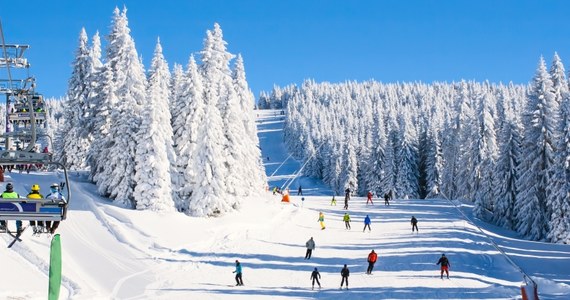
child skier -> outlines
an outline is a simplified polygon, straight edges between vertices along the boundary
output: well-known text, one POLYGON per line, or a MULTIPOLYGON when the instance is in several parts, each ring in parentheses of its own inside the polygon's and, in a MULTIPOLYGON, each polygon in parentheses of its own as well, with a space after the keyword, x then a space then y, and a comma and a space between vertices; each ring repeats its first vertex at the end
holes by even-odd
POLYGON ((348 213, 345 213, 344 218, 343 216, 343 220, 345 223, 345 227, 348 231, 349 230, 351 229, 350 222, 350 217, 348 213))
POLYGON ((321 212, 319 212, 319 216, 318 221, 320 223, 321 229, 322 230, 326 229, 325 228, 324 218, 324 214, 321 212))

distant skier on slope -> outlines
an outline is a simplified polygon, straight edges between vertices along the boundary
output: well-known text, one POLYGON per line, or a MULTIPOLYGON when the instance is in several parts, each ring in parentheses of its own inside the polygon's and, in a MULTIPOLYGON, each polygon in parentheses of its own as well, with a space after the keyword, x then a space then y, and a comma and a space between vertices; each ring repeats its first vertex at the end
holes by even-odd
POLYGON ((334 206, 332 205, 336 206, 336 200, 334 194, 331 201, 331 206, 334 206))
POLYGON ((441 279, 443 279, 443 273, 445 272, 447 276, 448 280, 449 278, 449 268, 451 265, 448 259, 445 255, 446 254, 442 254, 442 256, 438 261, 436 264, 437 265, 441 264, 441 279))
POLYGON ((348 207, 348 202, 350 198, 350 192, 351 194, 350 188, 348 188, 345 190, 344 209, 346 209, 347 211, 348 207))
POLYGON ((371 229, 370 227, 371 221, 371 220, 369 216, 370 215, 366 215, 365 219, 364 220, 364 225, 365 223, 363 231, 363 233, 368 226, 368 228, 370 233, 371 229))
POLYGON ((377 255, 373 249, 369 255, 367 260, 369 264, 366 274, 372 275, 371 274, 373 273, 371 273, 377 260, 377 255))
POLYGON ((373 200, 372 202, 373 194, 370 190, 367 195, 367 200, 366 204, 367 206, 369 201, 373 206, 373 200))
POLYGON ((391 198, 389 193, 387 193, 384 195, 385 205, 389 206, 390 204, 390 198, 391 198))
POLYGON ((312 252, 315 248, 315 243, 313 239, 313 237, 311 237, 306 243, 306 247, 307 249, 306 254, 304 259, 310 259, 312 254, 312 252))
POLYGON ((344 264, 344 266, 342 270, 341 271, 341 275, 342 279, 340 288, 341 290, 343 286, 346 281, 346 288, 348 291, 348 279, 350 272, 346 264, 344 264))
POLYGON ((303 187, 299 186, 298 191, 298 195, 304 196, 303 195, 302 188, 303 187))
POLYGON ((344 217, 343 215, 343 220, 345 224, 345 228, 348 230, 350 230, 351 229, 350 220, 351 222, 350 217, 348 213, 345 213, 344 217))
POLYGON ((413 217, 412 215, 411 221, 412 229, 412 233, 414 233, 414 228, 419 234, 419 230, 417 226, 418 221, 417 220, 414 215, 413 217))
POLYGON ((232 272, 235 273, 236 273, 235 279, 237 283, 236 286, 243 286, 242 273, 242 268, 240 263, 237 259, 235 262, 236 263, 236 267, 235 271, 232 272))
POLYGON ((319 273, 317 268, 315 266, 314 270, 311 275, 312 283, 312 289, 314 289, 315 281, 317 282, 319 289, 321 288, 321 284, 320 284, 319 280, 321 277, 320 273, 319 273))
POLYGON ((320 222, 321 230, 324 230, 325 229, 324 216, 323 212, 319 212, 319 216, 318 220, 319 224, 320 222))

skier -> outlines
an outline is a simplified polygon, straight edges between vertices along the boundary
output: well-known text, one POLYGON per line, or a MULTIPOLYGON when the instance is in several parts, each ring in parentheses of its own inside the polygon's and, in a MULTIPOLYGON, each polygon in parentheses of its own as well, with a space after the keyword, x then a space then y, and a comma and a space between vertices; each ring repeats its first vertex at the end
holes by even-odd
MULTIPOLYGON (((62 185, 57 183, 53 183, 50 187, 50 194, 46 195, 46 199, 55 200, 61 200, 65 201, 65 197, 63 195, 59 190, 62 186, 62 185)), ((46 227, 51 234, 55 232, 58 227, 60 223, 60 221, 54 221, 52 226, 51 221, 46 221, 46 227)), ((64 183, 63 186, 65 185, 64 183)))
POLYGON ((313 239, 313 237, 311 237, 306 243, 306 247, 307 249, 306 254, 304 259, 310 259, 312 254, 312 252, 315 248, 315 243, 313 239))
POLYGON ((325 229, 324 216, 323 212, 319 212, 319 217, 318 222, 320 223, 321 229, 322 230, 324 230, 325 229))
POLYGON ((277 191, 277 187, 276 185, 273 189, 273 195, 275 195, 277 191))
MULTIPOLYGON (((20 195, 16 192, 14 192, 12 183, 8 183, 7 182, 5 191, 0 195, 0 198, 7 199, 16 199, 20 198, 20 195)), ((16 220, 17 233, 18 232, 19 233, 23 230, 22 227, 22 221, 20 220, 16 220)), ((0 221, 0 228, 3 232, 3 230, 7 230, 7 224, 5 220, 1 220, 3 221, 0 221)))
POLYGON ((417 226, 418 221, 417 220, 414 215, 413 217, 412 215, 411 221, 412 229, 412 233, 414 233, 414 228, 419 234, 419 230, 417 226))
POLYGON ((336 200, 334 194, 331 201, 331 206, 334 206, 332 205, 336 206, 336 200))
MULTIPOLYGON (((31 186, 31 191, 27 196, 28 199, 43 199, 44 197, 43 195, 39 193, 40 189, 40 187, 37 183, 31 186)), ((45 222, 41 221, 37 221, 37 225, 36 226, 36 221, 30 221, 30 226, 32 226, 34 234, 35 234, 41 233, 41 227, 43 227, 45 222)))
POLYGON ((373 194, 370 190, 367 195, 367 200, 366 204, 367 206, 369 201, 373 206, 373 204, 372 200, 373 194))
POLYGON ((303 196, 302 189, 301 185, 300 187, 299 185, 298 191, 298 195, 299 195, 303 196))
POLYGON ((390 195, 391 194, 387 193, 384 195, 385 205, 389 205, 388 206, 390 205, 389 201, 390 199, 390 195))
POLYGON ((316 281, 319 287, 319 289, 321 288, 321 284, 320 284, 319 280, 321 277, 320 273, 319 273, 317 268, 315 266, 314 270, 311 275, 312 283, 312 289, 314 289, 315 281, 316 281))
POLYGON ((438 261, 436 264, 437 265, 441 264, 441 279, 443 279, 443 273, 445 272, 447 276, 448 280, 449 278, 449 268, 451 265, 445 254, 442 254, 442 256, 438 261))
POLYGON ((377 255, 373 249, 369 255, 367 260, 369 264, 366 274, 372 275, 371 274, 373 273, 371 273, 374 267, 374 265, 377 260, 377 255))
POLYGON ((345 225, 346 229, 350 230, 351 228, 350 221, 350 217, 348 213, 345 213, 344 217, 343 218, 344 223, 345 221, 345 225))
POLYGON ((342 270, 341 271, 341 275, 342 279, 340 288, 341 290, 343 286, 346 281, 346 288, 348 291, 348 281, 349 273, 350 273, 348 268, 346 264, 344 264, 344 266, 342 270))
POLYGON ((240 263, 237 259, 236 262, 236 267, 235 271, 232 272, 235 273, 236 273, 235 279, 237 283, 236 286, 243 286, 242 273, 242 268, 240 263))
POLYGON ((371 220, 369 216, 367 214, 364 220, 364 224, 365 224, 363 231, 364 233, 367 226, 368 228, 370 233, 371 229, 370 227, 371 221, 371 220))
POLYGON ((345 202, 344 209, 346 209, 347 211, 348 207, 348 203, 350 196, 350 188, 347 188, 345 191, 345 195, 344 204, 345 202))

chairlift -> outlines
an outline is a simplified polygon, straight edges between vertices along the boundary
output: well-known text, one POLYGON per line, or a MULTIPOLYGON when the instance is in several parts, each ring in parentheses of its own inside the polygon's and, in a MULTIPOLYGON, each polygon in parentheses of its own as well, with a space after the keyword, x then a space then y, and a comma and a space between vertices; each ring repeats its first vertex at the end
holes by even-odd
POLYGON ((54 161, 51 153, 40 152, 36 144, 38 137, 46 136, 51 140, 50 136, 39 134, 36 129, 38 125, 45 124, 46 116, 46 107, 42 95, 35 92, 35 79, 29 75, 26 80, 17 80, 12 77, 11 69, 28 69, 30 65, 23 55, 28 45, 10 45, 5 43, 0 22, 0 68, 5 68, 9 78, 0 80, 7 83, 0 85, 0 94, 6 94, 6 133, 0 135, 0 139, 3 143, 0 147, 0 166, 3 170, 6 166, 27 165, 25 166, 39 165, 46 166, 50 169, 63 169, 64 181, 63 187, 67 189, 66 199, 34 199, 24 198, 8 199, 0 198, 0 221, 14 220, 43 221, 61 221, 66 219, 68 206, 71 196, 67 171, 64 165, 58 162, 54 161))

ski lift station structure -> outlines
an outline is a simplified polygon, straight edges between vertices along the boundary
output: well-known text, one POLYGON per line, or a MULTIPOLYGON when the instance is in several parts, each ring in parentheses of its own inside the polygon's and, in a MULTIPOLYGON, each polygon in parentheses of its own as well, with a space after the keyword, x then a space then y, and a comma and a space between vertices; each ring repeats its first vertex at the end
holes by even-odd
POLYGON ((7 199, 0 199, 0 220, 61 221, 66 218, 68 205, 71 197, 67 171, 64 165, 53 160, 52 153, 40 151, 37 144, 39 136, 51 139, 48 135, 38 133, 40 127, 46 125, 46 106, 42 95, 35 92, 35 79, 29 75, 30 64, 25 56, 28 45, 6 44, 0 21, 0 97, 5 96, 6 106, 6 132, 0 135, 0 172, 9 167, 16 166, 45 166, 49 169, 63 169, 67 199, 29 199, 25 198, 7 199), (21 75, 25 78, 13 78, 13 75, 21 75))

